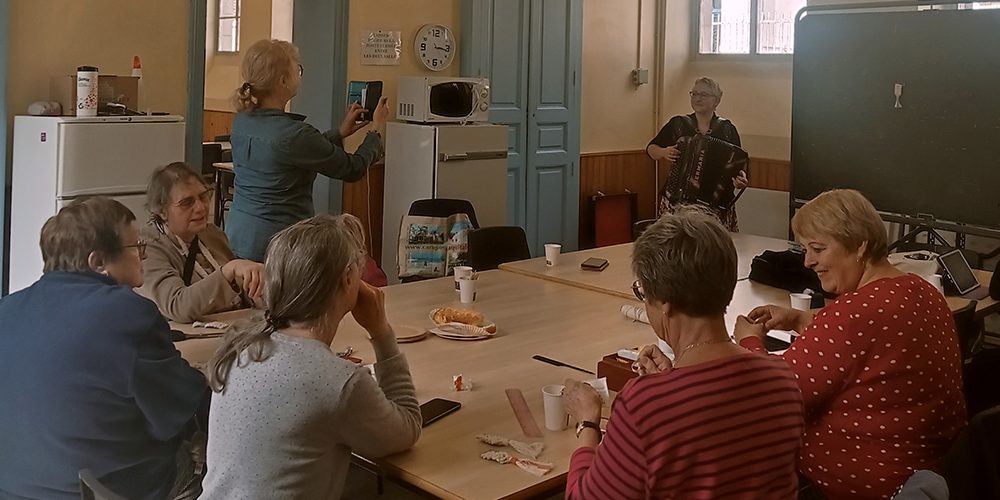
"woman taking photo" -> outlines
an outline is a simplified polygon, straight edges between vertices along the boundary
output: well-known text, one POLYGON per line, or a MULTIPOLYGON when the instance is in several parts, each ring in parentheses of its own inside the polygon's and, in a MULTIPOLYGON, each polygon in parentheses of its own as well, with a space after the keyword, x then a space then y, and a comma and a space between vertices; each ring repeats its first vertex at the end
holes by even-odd
POLYGON ((816 272, 825 291, 838 295, 838 299, 815 314, 772 305, 759 307, 737 320, 735 335, 744 347, 764 352, 762 339, 769 329, 794 330, 801 334, 782 355, 796 376, 805 404, 806 426, 799 470, 827 498, 888 498, 916 469, 938 469, 942 458, 966 422, 960 355, 953 317, 943 296, 930 284, 918 276, 902 273, 889 263, 886 229, 872 204, 855 190, 832 190, 819 195, 797 211, 791 222, 796 238, 806 248, 805 265, 816 272))
POLYGON ((257 262, 235 258, 225 234, 207 219, 213 190, 205 184, 202 178, 183 163, 177 162, 155 170, 147 191, 147 207, 150 212, 150 221, 141 228, 141 234, 147 243, 147 257, 144 267, 144 283, 139 292, 154 301, 164 316, 173 321, 188 323, 198 320, 209 314, 250 306, 259 299, 263 288, 263 265, 257 262))
POLYGON ((353 215, 320 215, 296 224, 278 233, 269 246, 266 260, 265 319, 229 333, 208 364, 209 382, 214 391, 209 418, 208 467, 203 498, 341 498, 352 451, 372 459, 409 449, 420 435, 421 415, 405 356, 399 351, 394 333, 386 318, 383 292, 362 282, 361 275, 365 255, 361 224, 353 215), (367 331, 376 354, 375 379, 367 369, 335 355, 330 347, 342 319, 349 313, 367 331))
POLYGON ((339 128, 323 133, 305 122, 305 116, 284 111, 299 90, 304 70, 300 62, 298 49, 290 42, 277 40, 260 40, 248 49, 242 64, 243 83, 236 92, 238 113, 233 122, 231 134, 235 177, 233 201, 225 228, 235 255, 241 258, 262 262, 268 242, 279 231, 314 214, 312 189, 317 174, 350 182, 360 180, 384 152, 385 123, 388 117, 387 100, 383 97, 379 102, 364 140, 353 154, 344 151, 343 140, 369 124, 358 121, 365 108, 352 104, 339 128))

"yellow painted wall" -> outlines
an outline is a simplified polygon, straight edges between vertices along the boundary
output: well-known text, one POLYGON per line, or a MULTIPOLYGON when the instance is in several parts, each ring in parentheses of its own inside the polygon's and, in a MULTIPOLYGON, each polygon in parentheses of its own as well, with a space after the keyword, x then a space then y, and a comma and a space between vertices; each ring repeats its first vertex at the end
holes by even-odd
POLYGON ((240 30, 240 53, 216 53, 217 25, 217 2, 209 1, 207 11, 206 36, 205 102, 205 108, 224 111, 235 111, 232 98, 236 88, 241 84, 240 67, 246 50, 257 40, 272 38, 272 0, 242 0, 241 5, 240 30))
POLYGON ((51 76, 74 74, 79 65, 95 65, 105 74, 130 75, 133 55, 138 55, 142 58, 147 108, 182 115, 186 113, 187 102, 189 5, 187 1, 123 0, 48 0, 40 1, 18 0, 11 3, 9 66, 6 98, 11 114, 24 114, 30 102, 49 99, 49 80, 51 76))

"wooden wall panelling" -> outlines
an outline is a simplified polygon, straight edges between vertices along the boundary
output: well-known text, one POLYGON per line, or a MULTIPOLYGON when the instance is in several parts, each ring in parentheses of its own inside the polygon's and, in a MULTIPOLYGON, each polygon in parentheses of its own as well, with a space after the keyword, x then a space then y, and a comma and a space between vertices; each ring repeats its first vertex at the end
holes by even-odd
POLYGON ((750 173, 749 178, 751 187, 765 189, 788 192, 790 189, 790 162, 787 160, 779 160, 760 158, 750 158, 750 173))
POLYGON ((203 129, 203 142, 212 142, 216 136, 230 135, 231 131, 232 123, 235 113, 231 112, 210 110, 204 110, 203 129))
POLYGON ((351 183, 344 183, 342 209, 343 213, 351 213, 359 218, 365 230, 365 238, 369 254, 381 267, 384 177, 384 163, 379 163, 369 168, 368 174, 359 181, 351 183))

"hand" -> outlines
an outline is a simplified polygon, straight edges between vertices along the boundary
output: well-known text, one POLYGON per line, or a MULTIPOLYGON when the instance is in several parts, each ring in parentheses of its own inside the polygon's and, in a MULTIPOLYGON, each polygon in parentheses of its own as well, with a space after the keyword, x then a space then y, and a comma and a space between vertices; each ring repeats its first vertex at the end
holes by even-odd
POLYGON ((664 154, 667 159, 672 162, 676 162, 681 156, 681 150, 675 146, 670 146, 664 149, 664 154))
POLYGON ((566 411, 574 421, 590 421, 596 423, 600 422, 602 403, 600 396, 594 388, 587 384, 569 378, 565 382, 565 388, 563 394, 563 402, 566 411))
POLYGON ((745 316, 741 315, 737 317, 734 332, 734 336, 737 343, 738 343, 743 339, 749 337, 755 337, 763 339, 768 330, 763 323, 757 323, 750 320, 745 316))
POLYGON ((738 175, 734 179, 734 185, 735 189, 740 190, 745 188, 749 185, 749 181, 745 171, 744 170, 740 170, 738 175))
POLYGON ((365 110, 360 104, 355 102, 356 103, 351 103, 339 128, 339 132, 342 139, 348 137, 369 124, 371 122, 365 121, 360 121, 361 117, 365 110))
POLYGON ((640 351, 637 361, 633 365, 633 370, 641 376, 655 374, 671 370, 672 368, 672 361, 661 351, 656 344, 644 346, 640 351))
POLYGON ((388 101, 387 97, 382 96, 379 101, 379 102, 374 111, 373 115, 373 129, 377 131, 382 137, 384 143, 386 125, 389 115, 388 101))
POLYGON ((801 333, 804 328, 811 322, 812 318, 810 313, 776 305, 757 306, 746 316, 750 322, 763 325, 767 330, 793 330, 801 333))
POLYGON ((235 259, 226 263, 222 268, 223 275, 230 283, 234 283, 245 295, 256 303, 261 298, 265 282, 264 275, 264 268, 263 264, 248 260, 240 259, 235 259))
POLYGON ((359 288, 356 303, 351 312, 356 322, 367 331, 372 339, 392 333, 386 317, 384 293, 381 289, 372 286, 362 280, 359 288))

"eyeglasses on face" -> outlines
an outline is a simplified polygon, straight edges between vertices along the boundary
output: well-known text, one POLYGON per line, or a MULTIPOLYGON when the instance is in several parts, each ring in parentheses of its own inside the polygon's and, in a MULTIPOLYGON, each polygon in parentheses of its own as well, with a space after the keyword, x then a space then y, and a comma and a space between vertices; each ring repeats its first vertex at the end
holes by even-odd
POLYGON ((714 94, 710 93, 694 91, 689 91, 689 95, 693 98, 714 98, 715 96, 714 94))
POLYGON ((304 73, 304 69, 302 65, 300 64, 298 64, 298 74, 301 78, 302 77, 304 73))
POLYGON ((124 245, 121 247, 122 249, 135 247, 137 250, 140 258, 145 258, 146 254, 147 242, 144 240, 139 240, 136 244, 124 245))
POLYGON ((214 190, 210 188, 196 196, 192 196, 184 198, 174 203, 173 205, 184 210, 189 210, 193 208, 195 203, 199 200, 207 206, 211 201, 214 196, 214 190))
POLYGON ((632 286, 632 290, 635 296, 641 301, 645 302, 645 295, 639 280, 638 279, 633 282, 632 286))

